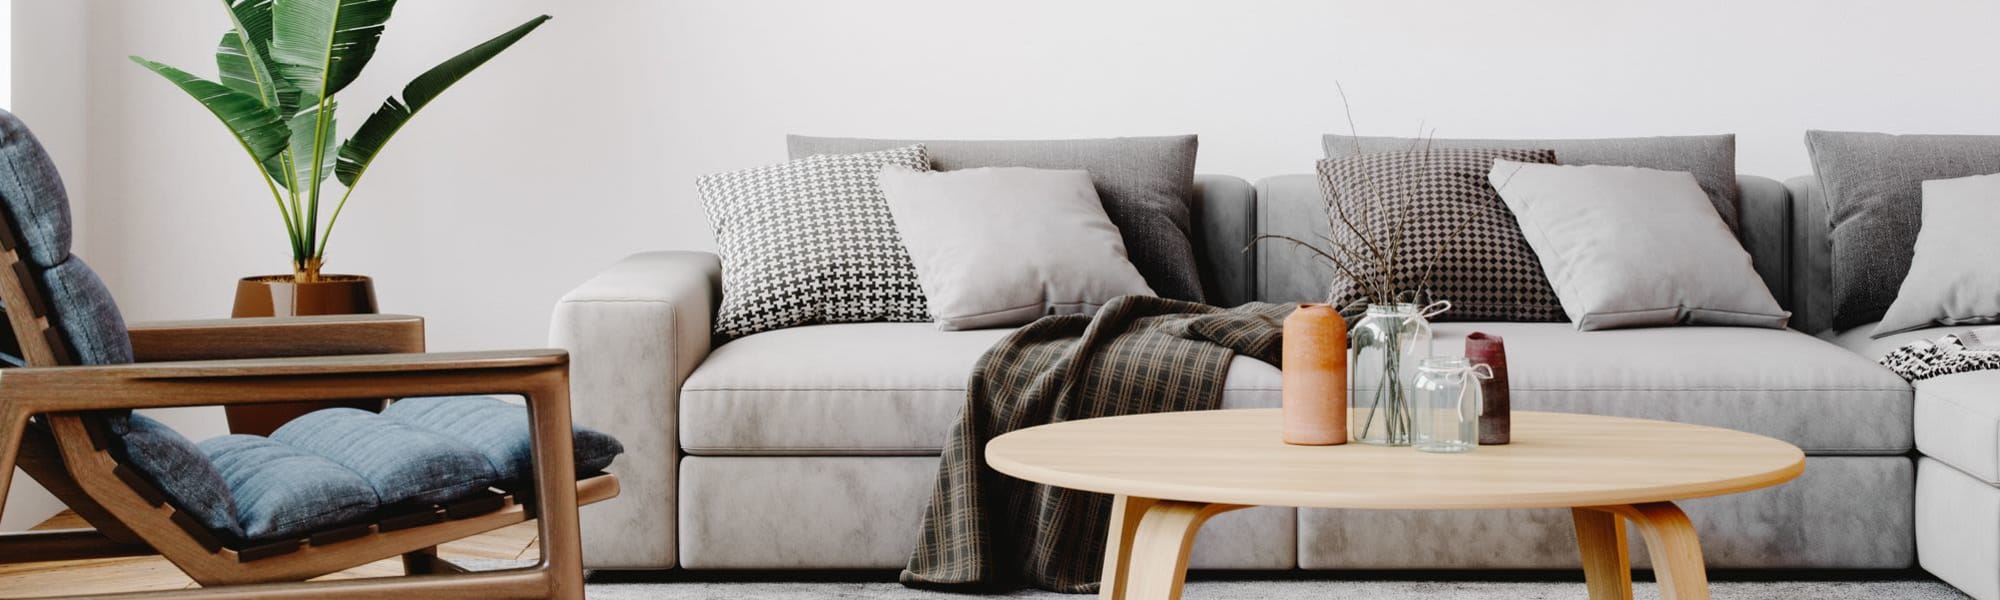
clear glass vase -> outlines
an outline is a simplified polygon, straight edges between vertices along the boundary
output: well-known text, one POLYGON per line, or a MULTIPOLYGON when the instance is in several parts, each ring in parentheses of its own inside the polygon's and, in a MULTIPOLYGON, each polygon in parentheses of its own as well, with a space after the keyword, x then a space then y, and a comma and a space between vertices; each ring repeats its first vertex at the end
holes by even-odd
POLYGON ((1478 425, 1482 397, 1481 380, 1493 377, 1491 369, 1485 365, 1474 365, 1463 357, 1435 357, 1423 360, 1411 385, 1413 414, 1412 445, 1421 451, 1444 453, 1472 452, 1478 442, 1478 425))
POLYGON ((1411 385, 1420 362, 1431 355, 1431 328, 1419 305, 1411 302, 1383 305, 1371 305, 1350 331, 1349 375, 1350 437, 1352 441, 1377 445, 1406 446, 1411 443, 1411 385))

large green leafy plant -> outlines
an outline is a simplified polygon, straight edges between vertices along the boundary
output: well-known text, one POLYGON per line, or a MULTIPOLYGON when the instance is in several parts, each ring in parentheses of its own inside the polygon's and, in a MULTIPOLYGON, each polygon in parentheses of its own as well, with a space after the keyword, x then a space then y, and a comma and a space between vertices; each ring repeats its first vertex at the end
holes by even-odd
POLYGON ((394 6, 394 0, 221 0, 233 23, 216 52, 220 81, 206 80, 179 69, 135 56, 132 60, 172 82, 200 102, 226 125, 260 169, 283 217, 292 252, 295 281, 316 282, 331 231, 354 188, 386 144, 415 115, 449 87, 551 18, 545 14, 461 53, 422 73, 403 88, 402 98, 390 97, 349 137, 336 147, 335 95, 355 79, 371 59, 394 6), (324 180, 331 174, 345 188, 322 229, 320 209, 324 180))

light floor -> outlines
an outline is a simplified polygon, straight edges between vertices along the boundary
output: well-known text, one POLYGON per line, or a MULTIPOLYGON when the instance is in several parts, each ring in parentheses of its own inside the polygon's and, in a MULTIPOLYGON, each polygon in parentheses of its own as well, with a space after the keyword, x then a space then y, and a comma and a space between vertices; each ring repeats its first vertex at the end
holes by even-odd
MULTIPOLYGON (((0 565, 0 597, 27 597, 133 592, 178 589, 198 587, 191 580, 164 558, 157 556, 137 557, 0 565)), ((440 555, 448 559, 509 560, 539 558, 539 551, 535 521, 529 521, 440 546, 440 555)), ((404 573, 400 559, 388 559, 322 577, 328 579, 394 576, 404 573)), ((88 528, 87 524, 72 513, 66 511, 36 526, 36 530, 88 528)))
MULTIPOLYGON (((1412 580, 1378 581, 1304 578, 1293 580, 1227 580, 1190 582, 1188 597, 1215 600, 1317 600, 1325 598, 1369 598, 1375 600, 1577 600, 1587 595, 1581 581, 1536 581, 1412 580)), ((616 574, 587 586, 593 600, 650 600, 658 598, 680 598, 756 600, 925 600, 955 596, 909 589, 885 580, 811 581, 708 581, 682 573, 652 574, 616 574)), ((158 556, 0 565, 0 597, 24 597, 131 592, 193 588, 195 584, 164 559, 158 556)), ((1719 581, 1711 588, 1717 600, 1872 600, 1890 598, 1901 600, 1970 600, 1949 586, 1915 572, 1908 577, 1879 581, 1855 580, 1805 581, 1719 581)), ((533 522, 526 522, 442 546, 439 552, 446 558, 473 561, 534 560, 540 555, 533 522)), ((389 559, 331 575, 322 579, 393 576, 403 574, 399 559, 389 559)), ((64 512, 35 529, 68 529, 88 526, 72 514, 64 512)), ((1078 596, 1021 590, 1003 597, 1056 600, 1078 596)), ((1641 582, 1635 598, 1649 600, 1659 597, 1655 585, 1641 582)))

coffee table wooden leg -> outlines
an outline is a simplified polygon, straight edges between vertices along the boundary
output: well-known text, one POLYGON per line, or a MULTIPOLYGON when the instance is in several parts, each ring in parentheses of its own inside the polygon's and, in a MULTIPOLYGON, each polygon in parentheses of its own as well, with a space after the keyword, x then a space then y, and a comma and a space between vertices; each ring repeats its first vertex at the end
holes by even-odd
POLYGON ((1129 574, 1130 560, 1133 538, 1143 515, 1156 501, 1119 495, 1114 497, 1100 587, 1100 598, 1104 600, 1123 600, 1128 597, 1126 587, 1129 574))
POLYGON ((1100 598, 1123 600, 1175 600, 1179 598, 1185 579, 1188 555, 1199 528, 1214 515, 1244 507, 1240 506, 1134 498, 1119 496, 1114 501, 1112 520, 1106 551, 1104 578, 1100 586, 1100 598))
MULTIPOLYGON (((1631 521, 1639 530, 1649 552, 1662 598, 1668 600, 1709 600, 1709 593, 1704 561, 1696 532, 1691 522, 1678 506, 1670 502, 1651 503, 1574 509, 1581 545, 1586 518, 1584 512, 1603 511, 1631 521)), ((1587 578, 1593 577, 1590 552, 1586 550, 1585 562, 1587 578)), ((1599 587, 1594 578, 1591 584, 1592 598, 1596 599, 1599 587)), ((1606 536, 1597 533, 1598 540, 1602 542, 1606 536)))
POLYGON ((1696 532, 1690 519, 1671 501, 1634 505, 1630 507, 1638 516, 1627 515, 1638 527, 1646 543, 1663 599, 1680 600, 1709 600, 1709 593, 1704 561, 1696 532))
POLYGON ((1590 600, 1632 600, 1633 596, 1628 543, 1624 519, 1617 514, 1597 509, 1576 508, 1571 511, 1590 600))

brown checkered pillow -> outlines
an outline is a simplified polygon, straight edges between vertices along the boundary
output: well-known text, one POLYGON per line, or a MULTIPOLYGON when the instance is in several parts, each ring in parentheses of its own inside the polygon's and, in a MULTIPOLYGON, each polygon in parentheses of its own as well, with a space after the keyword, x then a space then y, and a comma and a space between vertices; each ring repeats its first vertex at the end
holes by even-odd
MULTIPOLYGON (((1426 151, 1368 154, 1318 161, 1321 188, 1327 200, 1334 241, 1367 253, 1363 240, 1387 253, 1387 247, 1399 230, 1403 237, 1399 252, 1390 261, 1396 274, 1392 288, 1399 292, 1420 291, 1424 301, 1450 300, 1452 308, 1434 320, 1563 322, 1567 318, 1537 258, 1522 235, 1519 225, 1487 178, 1496 159, 1530 163, 1555 164, 1553 150, 1513 150, 1435 149, 1426 151)), ((1338 307, 1369 297, 1365 287, 1337 274, 1329 297, 1338 307)), ((1367 279, 1381 276, 1369 261, 1348 260, 1356 276, 1367 279)))

